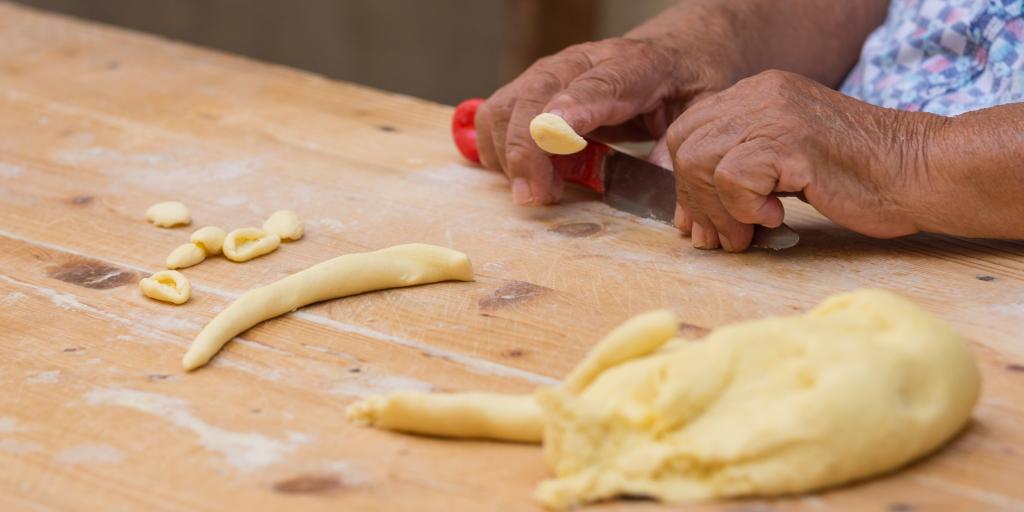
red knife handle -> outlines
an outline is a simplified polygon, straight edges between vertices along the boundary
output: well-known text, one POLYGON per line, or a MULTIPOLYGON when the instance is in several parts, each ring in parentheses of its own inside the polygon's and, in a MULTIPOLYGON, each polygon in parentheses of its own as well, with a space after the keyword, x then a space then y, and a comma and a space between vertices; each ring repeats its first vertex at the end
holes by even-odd
MULTIPOLYGON (((552 155, 550 158, 555 169, 563 180, 574 183, 598 192, 604 192, 604 188, 601 169, 604 157, 612 150, 602 143, 588 140, 588 144, 584 150, 571 155, 552 155)), ((469 161, 480 164, 475 123, 475 114, 483 99, 475 98, 463 101, 456 107, 452 120, 451 130, 455 145, 462 155, 469 161)))

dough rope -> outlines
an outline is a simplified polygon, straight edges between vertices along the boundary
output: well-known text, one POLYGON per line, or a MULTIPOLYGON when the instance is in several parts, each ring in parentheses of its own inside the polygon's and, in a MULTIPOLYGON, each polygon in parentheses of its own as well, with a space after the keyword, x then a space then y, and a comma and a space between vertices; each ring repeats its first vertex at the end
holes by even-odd
POLYGON ((378 396, 352 404, 346 408, 346 417, 353 423, 413 433, 455 438, 475 438, 532 443, 539 443, 542 437, 543 423, 540 410, 532 395, 509 395, 489 393, 436 394, 426 393, 400 392, 385 396, 378 396))
POLYGON ((406 244, 371 252, 348 254, 318 264, 265 286, 248 291, 219 314, 203 328, 183 358, 182 365, 187 370, 192 370, 205 364, 234 336, 263 321, 297 309, 311 303, 372 291, 452 280, 473 281, 473 271, 469 258, 463 253, 449 249, 425 244, 406 244))
POLYGON ((659 310, 637 315, 611 331, 563 381, 563 387, 568 392, 577 393, 583 389, 602 372, 621 363, 649 354, 671 340, 678 330, 678 320, 672 312, 665 310, 659 310))
MULTIPOLYGON (((969 418, 980 391, 980 374, 965 340, 949 326, 906 299, 884 291, 866 290, 834 296, 807 314, 750 321, 717 329, 700 341, 671 340, 677 326, 670 312, 654 312, 637 317, 610 333, 559 387, 540 390, 532 398, 541 415, 545 459, 556 475, 538 486, 534 497, 547 507, 560 509, 625 495, 649 496, 667 502, 689 502, 723 497, 768 496, 814 491, 888 472, 935 450, 958 432, 969 418)), ((351 407, 349 418, 376 426, 443 436, 507 438, 508 432, 476 418, 500 418, 507 414, 500 399, 408 394, 370 398, 351 407)), ((511 403, 525 404, 526 396, 510 396, 511 403)), ((520 426, 523 440, 530 441, 527 428, 520 426)))

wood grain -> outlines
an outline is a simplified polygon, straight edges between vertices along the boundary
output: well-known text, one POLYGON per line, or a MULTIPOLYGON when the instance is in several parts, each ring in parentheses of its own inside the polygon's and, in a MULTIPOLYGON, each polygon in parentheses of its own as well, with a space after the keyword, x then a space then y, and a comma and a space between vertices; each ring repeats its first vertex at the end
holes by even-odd
MULTIPOLYGON (((813 496, 695 506, 692 510, 1024 510, 1024 342, 1024 244, 921 235, 893 241, 871 241, 836 228, 800 203, 788 203, 790 224, 803 233, 803 245, 791 251, 734 255, 694 250, 671 229, 616 213, 578 193, 551 209, 519 209, 511 205, 503 177, 464 165, 448 141, 449 108, 153 38, 0 4, 0 338, 0 510, 402 510, 529 510, 531 488, 548 473, 535 447, 416 438, 352 427, 343 420, 343 407, 358 396, 393 389, 528 391, 562 376, 606 330, 633 314, 657 307, 670 307, 697 333, 732 321, 803 311, 827 295, 867 285, 900 291, 952 323, 970 338, 985 376, 984 394, 967 431, 939 453, 891 476, 813 496), (180 355, 202 325, 242 292, 336 255, 415 241, 454 247, 471 255, 479 280, 373 293, 324 303, 260 325, 230 343, 210 366, 190 375, 180 372, 180 355), (185 272, 194 284, 194 299, 180 308, 149 301, 136 291, 137 278, 157 270, 167 253, 201 225, 257 226, 271 211, 292 208, 308 220, 306 238, 244 265, 213 258, 185 272), (163 231, 142 221, 146 206, 169 198, 191 206, 194 225, 163 231)), ((599 509, 655 509, 654 503, 630 502, 601 505, 599 509)))

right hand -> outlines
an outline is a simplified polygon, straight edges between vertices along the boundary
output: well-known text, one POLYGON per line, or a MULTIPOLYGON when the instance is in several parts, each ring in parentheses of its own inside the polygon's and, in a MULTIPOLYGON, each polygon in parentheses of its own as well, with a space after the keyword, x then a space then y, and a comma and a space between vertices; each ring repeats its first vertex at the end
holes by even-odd
POLYGON ((726 65, 730 60, 712 44, 674 39, 669 44, 655 39, 616 38, 572 46, 554 55, 540 59, 516 79, 495 92, 478 110, 476 116, 477 139, 481 162, 487 168, 504 172, 511 181, 514 202, 521 205, 542 205, 559 201, 562 191, 562 182, 553 169, 548 155, 536 146, 529 134, 528 124, 538 113, 549 112, 562 116, 580 135, 596 135, 604 141, 660 139, 673 120, 689 105, 706 95, 727 88, 734 80, 726 65))

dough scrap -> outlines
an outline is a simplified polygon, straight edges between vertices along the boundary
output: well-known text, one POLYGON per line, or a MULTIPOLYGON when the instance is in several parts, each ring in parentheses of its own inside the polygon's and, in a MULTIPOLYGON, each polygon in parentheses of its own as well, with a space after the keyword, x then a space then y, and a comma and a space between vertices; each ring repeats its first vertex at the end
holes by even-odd
MULTIPOLYGON (((556 476, 538 486, 535 498, 549 508, 563 508, 624 495, 643 495, 673 503, 742 496, 770 496, 812 491, 888 472, 935 450, 959 431, 969 418, 980 391, 980 374, 965 340, 948 325, 906 299, 884 291, 864 290, 833 296, 805 315, 769 318, 718 328, 701 341, 665 340, 667 312, 648 314, 626 323, 599 344, 560 387, 541 390, 533 396, 540 408, 545 458, 556 476)), ((415 431, 449 436, 465 411, 438 410, 425 411, 431 419, 415 431)), ((500 417, 497 400, 476 404, 471 417, 500 417)), ((372 423, 386 428, 398 420, 382 418, 382 407, 372 423)), ((402 416, 401 424, 416 424, 415 416, 402 416)), ((460 433, 460 437, 475 437, 471 431, 460 433)))
POLYGON ((191 235, 190 240, 193 244, 200 246, 208 256, 216 255, 221 253, 223 243, 227 235, 224 230, 216 226, 206 226, 196 231, 191 235))
POLYGON ((461 252, 431 245, 414 243, 396 246, 376 251, 343 255, 320 263, 265 286, 248 291, 219 314, 202 329, 183 358, 182 365, 187 370, 192 370, 205 364, 234 336, 263 321, 297 309, 305 305, 330 299, 377 290, 417 285, 450 280, 473 281, 473 271, 469 258, 461 252))
POLYGON ((142 279, 139 284, 141 292, 148 297, 165 302, 179 305, 188 301, 191 294, 191 285, 187 278, 179 272, 172 270, 155 272, 152 276, 142 279))
POLYGON ((282 241, 293 241, 302 238, 304 231, 304 226, 302 221, 296 213, 290 210, 278 210, 271 215, 263 224, 262 229, 266 232, 278 235, 282 241))
POLYGON ((188 225, 191 221, 190 213, 187 207, 183 203, 175 201, 159 202, 149 207, 146 213, 146 220, 154 224, 155 226, 168 228, 183 225, 188 225))
POLYGON ((165 262, 168 269, 174 269, 191 267, 203 261, 207 255, 206 251, 200 246, 194 243, 187 243, 179 246, 172 251, 167 257, 165 262))
POLYGON ((276 234, 266 232, 258 228, 249 227, 236 229, 227 234, 222 245, 222 250, 225 257, 232 261, 239 262, 244 262, 269 253, 277 249, 282 241, 276 234))
POLYGON ((576 153, 584 149, 587 145, 587 141, 575 132, 571 126, 560 116, 549 113, 542 113, 533 118, 529 126, 531 136, 536 144, 543 150, 549 153, 559 155, 566 155, 576 153))
POLYGON ((434 394, 428 393, 401 392, 385 396, 377 396, 349 405, 346 409, 346 417, 353 423, 406 432, 457 438, 480 438, 519 442, 540 443, 542 434, 543 423, 539 407, 531 395, 508 395, 489 393, 434 394))

